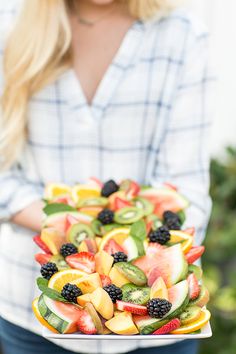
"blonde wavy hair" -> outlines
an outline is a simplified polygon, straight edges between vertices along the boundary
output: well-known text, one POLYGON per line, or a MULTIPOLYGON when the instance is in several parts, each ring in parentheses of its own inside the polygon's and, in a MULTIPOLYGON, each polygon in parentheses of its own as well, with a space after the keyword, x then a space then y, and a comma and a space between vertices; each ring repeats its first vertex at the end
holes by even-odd
MULTIPOLYGON (((23 7, 16 24, 8 39, 4 53, 3 69, 4 77, 4 88, 2 96, 0 100, 1 116, 0 123, 0 155, 1 169, 9 168, 19 158, 27 138, 27 108, 30 97, 54 80, 67 69, 71 66, 71 30, 68 17, 69 0, 25 0, 23 7)), ((135 18, 143 19, 147 19, 158 13, 168 10, 173 0, 127 0, 130 12, 135 18)))

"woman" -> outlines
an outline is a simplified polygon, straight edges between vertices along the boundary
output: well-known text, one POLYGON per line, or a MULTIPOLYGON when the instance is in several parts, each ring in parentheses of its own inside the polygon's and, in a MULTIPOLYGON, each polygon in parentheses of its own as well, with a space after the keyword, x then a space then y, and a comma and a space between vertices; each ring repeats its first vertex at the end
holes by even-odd
MULTIPOLYGON (((171 10, 167 0, 131 0, 127 1, 111 0, 25 0, 22 8, 19 0, 4 1, 0 10, 1 36, 1 130, 0 145, 1 164, 0 185, 0 213, 2 224, 0 244, 1 300, 1 329, 4 354, 48 353, 53 350, 57 353, 70 353, 32 333, 42 333, 31 311, 31 301, 36 295, 34 281, 39 271, 32 259, 36 249, 32 241, 32 235, 40 230, 42 211, 42 195, 44 185, 50 181, 73 184, 79 181, 83 182, 92 175, 104 180, 131 177, 139 182, 157 185, 166 181, 176 184, 182 193, 190 199, 192 205, 188 212, 186 226, 197 225, 197 243, 202 242, 209 215, 210 203, 208 195, 208 168, 209 162, 207 144, 210 118, 209 91, 210 78, 207 55, 207 33, 205 27, 182 9, 171 10)), ((114 353, 135 350, 135 353, 196 353, 196 343, 191 341, 177 343, 153 341, 107 342, 83 341, 80 346, 67 343, 57 343, 68 349, 83 353, 114 353), (161 348, 153 347, 162 344, 161 348)))

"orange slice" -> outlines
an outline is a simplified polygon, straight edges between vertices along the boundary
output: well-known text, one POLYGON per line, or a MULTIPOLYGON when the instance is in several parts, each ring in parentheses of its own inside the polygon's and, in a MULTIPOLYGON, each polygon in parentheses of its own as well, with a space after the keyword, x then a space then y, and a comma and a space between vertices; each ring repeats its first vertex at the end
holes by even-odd
POLYGON ((81 212, 94 217, 96 218, 98 215, 103 209, 103 207, 97 206, 84 206, 86 207, 82 207, 78 210, 81 212))
POLYGON ((202 328, 209 320, 211 316, 210 312, 208 310, 204 309, 203 309, 198 319, 195 321, 186 325, 182 326, 175 330, 170 333, 173 334, 185 334, 193 332, 198 330, 202 328))
POLYGON ((52 184, 48 184, 45 190, 45 199, 49 199, 49 200, 53 199, 57 197, 68 196, 70 196, 71 192, 71 188, 68 186, 64 184, 58 184, 50 183, 52 184))
POLYGON ((38 298, 36 298, 32 303, 32 308, 35 315, 39 322, 45 327, 51 331, 55 333, 59 333, 56 329, 51 326, 42 316, 39 311, 38 306, 38 298))
POLYGON ((67 270, 60 271, 54 274, 50 279, 48 285, 48 287, 56 290, 60 292, 65 284, 73 282, 76 280, 77 280, 82 277, 87 276, 87 273, 81 271, 76 269, 65 269, 67 270))
POLYGON ((187 233, 183 232, 184 231, 175 230, 171 230, 170 233, 171 234, 170 243, 174 243, 173 244, 177 243, 181 243, 181 247, 184 253, 186 253, 191 249, 193 242, 193 237, 187 233))
POLYGON ((108 241, 112 239, 116 241, 119 245, 122 245, 123 243, 129 235, 130 230, 128 229, 130 228, 118 228, 114 229, 105 234, 102 239, 99 246, 99 250, 105 249, 104 248, 108 241))
POLYGON ((95 186, 82 184, 77 184, 79 185, 75 185, 72 189, 72 197, 75 203, 78 203, 79 200, 84 199, 92 198, 101 196, 101 190, 100 188, 95 186))

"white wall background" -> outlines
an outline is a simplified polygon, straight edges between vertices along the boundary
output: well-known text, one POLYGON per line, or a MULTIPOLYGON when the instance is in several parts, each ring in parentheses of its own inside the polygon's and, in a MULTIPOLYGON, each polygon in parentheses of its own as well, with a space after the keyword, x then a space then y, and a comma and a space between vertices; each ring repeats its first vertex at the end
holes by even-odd
POLYGON ((212 53, 213 58, 216 65, 217 73, 219 79, 218 86, 218 91, 215 104, 215 119, 211 141, 212 154, 217 155, 222 153, 222 148, 226 145, 232 144, 236 147, 236 0, 188 0, 189 5, 192 10, 200 16, 209 27, 212 37, 211 41, 212 53))

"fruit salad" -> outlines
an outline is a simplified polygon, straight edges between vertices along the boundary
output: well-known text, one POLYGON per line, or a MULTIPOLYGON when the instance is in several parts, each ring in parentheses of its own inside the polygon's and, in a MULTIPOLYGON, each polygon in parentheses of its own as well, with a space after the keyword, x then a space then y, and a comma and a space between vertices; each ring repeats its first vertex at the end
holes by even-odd
POLYGON ((168 184, 155 188, 148 186, 141 186, 131 179, 122 180, 119 184, 112 180, 102 183, 94 177, 85 184, 78 184, 72 187, 60 184, 49 184, 45 191, 44 219, 40 235, 35 235, 34 240, 41 250, 34 258, 40 265, 41 276, 36 279, 41 295, 33 301, 33 310, 39 322, 53 332, 66 334, 71 333, 95 334, 140 335, 184 334, 197 333, 209 320, 210 314, 205 306, 209 299, 209 293, 202 281, 202 269, 195 263, 204 252, 204 246, 194 246, 194 228, 184 229, 185 211, 189 203, 178 191, 176 187, 168 184))

